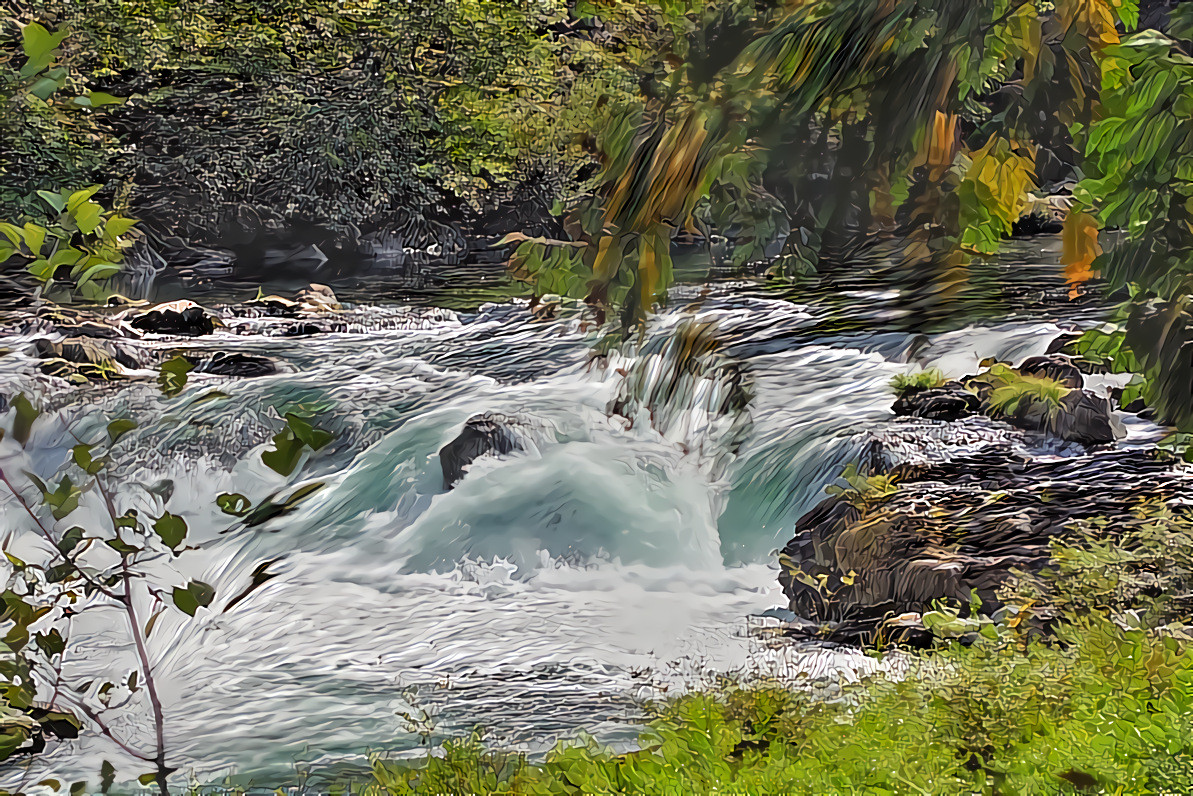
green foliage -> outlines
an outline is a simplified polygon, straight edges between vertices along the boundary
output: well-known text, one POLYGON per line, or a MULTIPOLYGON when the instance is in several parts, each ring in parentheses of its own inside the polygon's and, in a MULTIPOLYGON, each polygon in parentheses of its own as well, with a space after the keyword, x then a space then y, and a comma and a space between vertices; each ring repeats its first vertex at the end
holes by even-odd
POLYGON ((1070 388, 1051 378, 1022 375, 1005 364, 994 364, 986 376, 992 383, 993 389, 986 401, 989 412, 996 416, 1016 416, 1030 406, 1043 408, 1048 420, 1054 420, 1060 412, 1061 400, 1070 392, 1070 388))
POLYGON ((75 191, 65 189, 57 193, 41 190, 36 193, 52 213, 37 223, 29 221, 20 226, 0 221, 0 265, 14 258, 23 258, 27 271, 45 287, 49 287, 59 272, 68 271, 75 288, 85 297, 96 298, 100 295, 97 283, 119 272, 124 250, 132 243, 129 233, 136 222, 104 207, 91 199, 102 186, 95 185, 75 191))
POLYGON ((940 387, 949 380, 939 368, 928 368, 895 375, 891 380, 890 385, 894 393, 899 396, 912 392, 940 387))
POLYGON ((233 223, 258 232, 276 223, 313 224, 348 236, 379 227, 403 228, 409 246, 446 204, 477 210, 508 187, 539 177, 548 204, 589 159, 580 141, 592 128, 603 98, 627 96, 635 79, 615 55, 592 38, 569 31, 568 3, 561 0, 518 2, 463 0, 448 3, 328 2, 324 0, 241 0, 214 4, 201 0, 101 0, 88 4, 52 0, 39 4, 39 13, 72 32, 66 43, 71 61, 101 85, 129 94, 129 102, 110 115, 115 122, 97 130, 108 172, 133 179, 133 205, 152 228, 200 240, 214 237, 222 223, 233 223), (122 144, 121 137, 131 124, 142 141, 135 148, 122 144))
POLYGON ((1193 366, 1186 351, 1193 336, 1193 318, 1187 308, 1193 281, 1193 142, 1187 134, 1187 120, 1193 108, 1193 60, 1187 53, 1193 30, 1185 24, 1190 12, 1178 9, 1170 32, 1179 39, 1150 30, 1133 34, 1105 51, 1100 116, 1087 129, 1074 128, 1085 144, 1087 176, 1074 188, 1074 198, 1091 213, 1097 226, 1122 229, 1124 238, 1092 262, 1113 288, 1127 286, 1131 296, 1123 312, 1124 344, 1135 361, 1129 369, 1143 376, 1146 397, 1162 418, 1186 430, 1193 422, 1193 366))
POLYGON ((832 496, 840 497, 859 509, 865 509, 883 501, 897 491, 897 485, 892 476, 885 474, 867 476, 859 472, 856 464, 851 463, 846 465, 839 478, 845 482, 844 486, 833 484, 826 487, 825 492, 832 496))
MULTIPOLYGON (((70 31, 65 26, 53 32, 34 20, 23 24, 7 18, 0 28, 0 104, 6 109, 0 115, 0 139, 6 143, 0 150, 0 218, 37 223, 47 215, 45 205, 37 192, 45 190, 50 197, 67 187, 93 183, 95 174, 101 170, 112 150, 101 131, 100 120, 109 108, 124 101, 107 93, 87 91, 68 51, 70 31), (24 60, 19 69, 14 64, 24 60)), ((64 208, 55 206, 55 213, 60 215, 64 208)), ((89 217, 83 219, 84 226, 92 222, 89 217)))
MULTIPOLYGON (((7 563, 6 581, 0 594, 0 761, 16 753, 42 733, 74 738, 83 727, 76 713, 131 755, 154 767, 138 780, 168 796, 168 766, 163 714, 153 665, 144 643, 169 607, 188 617, 215 610, 216 591, 211 585, 160 566, 187 553, 190 530, 185 518, 169 511, 151 491, 144 495, 156 509, 117 509, 128 503, 133 486, 116 480, 109 470, 114 447, 137 426, 126 418, 108 422, 98 439, 76 443, 55 485, 28 470, 17 475, 0 462, 0 481, 30 532, 47 542, 28 561, 14 554, 13 533, 0 546, 7 563), (97 687, 102 709, 94 707, 94 681, 78 682, 64 673, 63 662, 72 649, 67 618, 79 612, 112 608, 122 614, 131 645, 137 652, 137 667, 125 674, 109 672, 97 687), (127 737, 111 719, 111 712, 139 704, 144 691, 155 734, 151 747, 127 737), (52 704, 34 707, 37 682, 52 683, 52 704), (82 521, 88 507, 99 509, 98 520, 82 521)), ((288 412, 286 434, 301 446, 319 449, 330 443, 332 435, 311 425, 310 416, 288 412)), ((14 424, 6 436, 24 446, 42 415, 25 395, 12 398, 14 424)), ((297 488, 282 505, 265 500, 257 512, 281 514, 323 485, 316 483, 297 488)), ((226 611, 272 578, 268 561, 254 568, 250 585, 223 607, 226 611)), ((246 516, 252 504, 245 496, 237 494, 217 497, 217 506, 230 515, 246 516)), ((182 390, 189 367, 163 366, 163 389, 182 390)), ((107 762, 102 769, 103 791, 111 786, 116 772, 107 762)), ((85 783, 71 785, 71 796, 81 796, 85 783)))
POLYGON ((672 793, 987 793, 1064 794, 1099 790, 1128 793, 1181 792, 1193 772, 1187 711, 1193 703, 1193 651, 1187 642, 1143 628, 1125 629, 1098 612, 1074 619, 1063 628, 1064 645, 1024 639, 1004 623, 966 647, 955 645, 919 662, 918 676, 900 683, 878 678, 846 691, 841 702, 823 703, 773 685, 728 685, 709 693, 691 694, 660 706, 637 751, 621 754, 588 743, 560 746, 538 764, 516 755, 486 751, 478 737, 447 743, 442 754, 419 763, 375 762, 372 793, 561 794, 672 793))

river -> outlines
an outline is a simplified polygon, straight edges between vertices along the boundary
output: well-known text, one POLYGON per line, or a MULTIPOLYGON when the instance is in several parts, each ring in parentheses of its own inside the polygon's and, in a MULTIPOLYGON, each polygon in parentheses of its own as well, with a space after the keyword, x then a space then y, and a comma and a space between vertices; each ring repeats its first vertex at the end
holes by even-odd
MULTIPOLYGON (((51 475, 65 462, 73 436, 93 437, 110 417, 132 417, 139 425, 116 449, 121 506, 166 507, 190 521, 192 549, 150 575, 172 584, 196 577, 217 587, 217 601, 193 620, 168 610, 148 638, 166 710, 167 742, 179 781, 269 786, 365 765, 370 753, 411 753, 443 737, 483 727, 488 742, 538 752, 583 730, 616 745, 633 740, 641 699, 664 696, 733 672, 825 683, 873 671, 882 665, 856 651, 765 646, 746 633, 750 617, 783 605, 774 553, 844 465, 858 456, 866 432, 889 418, 889 378, 917 363, 961 376, 989 356, 1012 360, 1043 352, 1065 322, 1098 316, 1095 302, 1068 303, 1052 238, 1015 242, 1001 260, 977 268, 968 287, 929 323, 905 309, 903 287, 865 271, 780 292, 755 281, 682 285, 648 328, 641 348, 596 359, 578 313, 540 321, 520 299, 475 305, 502 285, 425 290, 381 277, 337 283, 347 331, 298 338, 275 337, 270 320, 251 321, 252 330, 144 345, 255 353, 283 363, 277 375, 241 380, 193 373, 182 395, 166 399, 151 379, 75 389, 34 372, 28 334, 0 338, 0 391, 30 391, 51 408, 24 451, 4 441, 5 466, 51 475), (469 417, 488 410, 532 420, 533 445, 508 457, 481 459, 454 489, 445 490, 438 455, 469 417), (282 412, 301 403, 337 439, 284 479, 259 460, 282 412), (735 385, 696 370, 681 380, 674 342, 694 322, 716 329, 719 352, 749 384, 745 410, 726 408, 735 385), (250 528, 213 508, 216 494, 239 491, 255 501, 313 481, 324 485, 287 515, 250 528), (222 609, 264 561, 276 576, 225 613, 222 609), (633 417, 610 416, 610 405, 629 396, 633 417)), ((66 672, 76 682, 132 670, 132 650, 115 611, 97 611, 73 620, 66 672)), ((55 747, 6 779, 92 779, 106 758, 128 779, 142 770, 102 737, 93 734, 55 747)), ((115 729, 147 743, 149 724, 134 695, 115 729)), ((252 297, 230 283, 189 289, 203 303, 252 297)), ((8 499, 0 505, 5 526, 35 549, 27 520, 8 499)))

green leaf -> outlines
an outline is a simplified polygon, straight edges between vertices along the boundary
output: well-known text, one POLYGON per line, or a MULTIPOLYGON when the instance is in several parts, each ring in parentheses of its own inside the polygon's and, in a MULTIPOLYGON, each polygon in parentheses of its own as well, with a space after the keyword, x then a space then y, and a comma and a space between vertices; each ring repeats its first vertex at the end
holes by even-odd
POLYGON ((314 450, 318 450, 324 447, 334 439, 334 435, 326 431, 317 428, 296 414, 288 413, 284 416, 288 426, 293 433, 295 437, 314 450))
POLYGON ((114 781, 115 775, 115 770, 113 765, 109 761, 104 760, 101 765, 100 772, 101 778, 100 791, 104 794, 108 793, 114 781))
POLYGON ((87 784, 85 780, 72 783, 70 787, 70 796, 85 796, 87 788, 87 784))
POLYGON ((274 450, 262 452, 262 462, 271 469, 283 476, 292 474, 300 459, 305 446, 288 427, 273 437, 274 450))
POLYGON ((161 365, 158 378, 158 383, 162 391, 166 396, 171 397, 178 395, 184 388, 188 380, 188 374, 193 368, 193 364, 186 358, 180 355, 169 359, 161 365))
POLYGON ((210 605, 215 595, 214 589, 209 585, 200 581, 190 581, 185 589, 177 587, 173 589, 172 596, 175 606, 188 615, 194 616, 200 607, 205 607, 210 605))
POLYGON ((44 283, 50 282, 57 270, 55 266, 47 260, 42 257, 31 262, 26 266, 26 270, 33 276, 40 281, 44 283))
POLYGON ((15 418, 12 433, 14 438, 23 446, 27 443, 34 421, 39 417, 40 413, 29 401, 24 394, 20 393, 12 399, 12 406, 15 412, 15 418))
POLYGON ((138 775, 138 782, 142 785, 148 786, 154 784, 157 779, 157 774, 153 772, 138 775))
POLYGON ((220 495, 216 499, 216 503, 222 512, 226 514, 239 517, 248 513, 252 505, 250 500, 244 495, 237 493, 225 493, 220 495))
POLYGON ((78 466, 90 475, 94 475, 104 468, 104 461, 94 459, 91 454, 92 445, 80 444, 72 447, 72 458, 78 466))
POLYGON ((49 491, 47 485, 35 474, 27 470, 23 471, 25 475, 36 487, 44 498, 49 491))
POLYGON ((177 548, 185 541, 188 530, 187 524, 182 517, 166 512, 154 522, 153 528, 155 532, 162 540, 165 545, 177 553, 177 548))
POLYGON ((21 245, 23 238, 23 232, 21 228, 13 224, 6 222, 0 222, 0 234, 2 234, 15 246, 21 245))
POLYGON ((104 543, 123 556, 130 555, 140 552, 142 548, 128 543, 118 538, 114 539, 108 540, 104 543))
POLYGON ((28 61, 21 71, 22 76, 26 77, 36 74, 44 69, 53 58, 54 52, 67 35, 67 30, 52 34, 39 23, 33 22, 24 26, 22 30, 22 46, 28 61))
POLYGON ((98 262, 86 268, 78 278, 76 282, 76 287, 81 288, 90 282, 97 279, 106 279, 120 272, 121 268, 119 264, 108 262, 98 262))
POLYGON ((74 216, 78 210, 86 204, 102 187, 101 185, 92 185, 76 191, 71 194, 67 200, 66 207, 69 214, 74 216))
POLYGON ((85 252, 71 246, 62 246, 55 252, 51 256, 48 261, 50 265, 54 267, 55 272, 59 267, 70 266, 75 266, 80 260, 86 256, 85 252))
POLYGON ((83 540, 85 536, 85 532, 83 528, 75 526, 64 533, 61 539, 57 544, 58 549, 65 555, 69 555, 83 540))
POLYGON ((66 198, 60 194, 43 190, 39 190, 35 193, 52 208, 59 213, 63 212, 66 206, 66 198))
POLYGON ((48 77, 44 77, 35 82, 29 90, 30 94, 46 102, 62 85, 61 81, 48 77))
POLYGON ((86 234, 91 234, 99 225, 102 219, 103 208, 99 204, 89 201, 82 204, 73 211, 72 215, 79 230, 86 234))
POLYGON ((86 97, 89 101, 90 107, 97 108, 115 104, 123 104, 127 99, 102 92, 90 92, 86 97))
POLYGON ((48 231, 45 227, 28 222, 24 226, 22 232, 22 236, 26 246, 30 253, 36 256, 41 252, 48 231))
POLYGON ((116 238, 128 232, 137 222, 137 220, 120 216, 109 218, 105 223, 104 230, 105 237, 111 236, 112 238, 116 238))
POLYGON ((35 635, 35 640, 39 648, 48 656, 53 657, 62 654, 65 650, 65 642, 58 629, 52 629, 46 633, 40 633, 35 635))
POLYGON ((51 508, 51 513, 55 520, 60 520, 67 516, 78 508, 81 492, 73 483, 68 476, 64 476, 55 490, 45 495, 46 502, 51 508))
POLYGON ((113 445, 125 434, 137 428, 137 424, 133 421, 128 419, 118 419, 109 423, 107 427, 107 433, 110 441, 113 445))

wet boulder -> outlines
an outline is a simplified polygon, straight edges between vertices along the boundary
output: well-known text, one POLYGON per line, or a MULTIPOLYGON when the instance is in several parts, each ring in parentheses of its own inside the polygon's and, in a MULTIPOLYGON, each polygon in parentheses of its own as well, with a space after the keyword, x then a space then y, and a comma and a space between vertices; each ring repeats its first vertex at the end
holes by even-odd
POLYGON ((210 355, 186 355, 187 359, 193 363, 195 372, 225 376, 250 378, 271 375, 277 373, 277 367, 274 361, 266 357, 236 352, 218 352, 210 355))
POLYGON ((897 416, 906 416, 945 421, 954 421, 978 411, 981 403, 977 396, 957 385, 953 386, 947 385, 940 388, 933 388, 909 391, 900 396, 891 408, 897 416))
POLYGON ((1084 385, 1084 379, 1081 372, 1068 357, 1057 354, 1029 357, 1022 362, 1017 369, 1020 375, 1030 377, 1052 379, 1071 389, 1081 389, 1084 385))
POLYGON ((214 331, 215 321, 212 315, 195 303, 187 300, 181 300, 157 305, 135 313, 128 318, 129 325, 140 331, 153 334, 177 336, 200 336, 210 334, 214 331))
POLYGON ((442 448, 439 453, 445 488, 450 489, 463 478, 471 464, 478 458, 488 455, 505 455, 526 449, 526 441, 522 430, 523 422, 509 415, 488 412, 469 418, 458 436, 442 448))
POLYGON ((34 344, 34 352, 43 361, 40 368, 44 373, 73 381, 111 380, 125 377, 125 368, 134 369, 140 366, 136 359, 118 346, 102 344, 96 340, 84 337, 53 341, 39 338, 34 344))
POLYGON ((1109 400, 1085 390, 1072 390, 1061 399, 1060 412, 1056 415, 1054 433, 1062 439, 1086 445, 1112 444, 1120 434, 1114 419, 1109 400))
POLYGON ((342 310, 342 306, 335 294, 329 286, 315 283, 311 283, 307 288, 298 292, 296 299, 304 311, 313 313, 336 312, 342 310))
POLYGON ((281 332, 281 336, 290 337, 309 336, 322 334, 327 331, 320 326, 309 322, 298 322, 285 327, 281 332))

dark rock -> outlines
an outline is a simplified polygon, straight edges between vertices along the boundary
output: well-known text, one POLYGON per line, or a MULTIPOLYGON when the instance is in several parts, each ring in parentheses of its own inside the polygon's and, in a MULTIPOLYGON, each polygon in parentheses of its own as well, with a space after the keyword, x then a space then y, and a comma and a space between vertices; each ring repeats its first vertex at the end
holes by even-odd
POLYGON ((181 336, 198 336, 210 334, 214 331, 215 325, 212 317, 201 307, 189 301, 177 301, 159 305, 133 315, 129 322, 132 327, 141 331, 155 334, 181 336))
MULTIPOLYGON (((1072 538, 1074 520, 1105 518, 1111 525, 1137 521, 1135 511, 1142 500, 1177 506, 1193 499, 1193 473, 1153 451, 1105 451, 1079 456, 1032 460, 989 451, 936 464, 898 465, 889 472, 898 488, 882 500, 857 501, 857 496, 842 495, 824 500, 798 521, 794 537, 780 553, 780 581, 793 612, 810 620, 853 629, 860 640, 874 640, 877 629, 895 617, 931 610, 934 601, 948 599, 966 606, 975 592, 983 613, 990 614, 1000 607, 998 590, 1015 568, 1034 573, 1049 563, 1053 538, 1072 538)), ((917 635, 914 621, 905 623, 911 636, 917 635)))
POLYGON ((947 387, 942 388, 926 389, 908 392, 899 397, 892 408, 897 416, 908 416, 947 421, 954 421, 973 413, 979 409, 980 401, 976 395, 958 387, 947 387))
POLYGON ((137 368, 140 364, 126 352, 115 346, 106 346, 90 338, 68 338, 60 342, 40 339, 34 343, 35 354, 43 360, 39 368, 43 373, 79 383, 96 380, 109 380, 122 378, 126 375, 125 368, 137 368))
POLYGON ((1045 234, 1056 234, 1061 232, 1063 228, 1063 222, 1048 214, 1040 212, 1033 212, 1020 217, 1012 223, 1011 237, 1016 238, 1045 234))
POLYGON ((306 336, 325 333, 326 330, 317 325, 312 323, 300 322, 289 326, 284 329, 281 334, 288 337, 301 336, 306 336))
POLYGON ((1002 420, 1027 431, 1051 435, 1065 441, 1088 445, 1110 444, 1117 438, 1110 401, 1089 391, 1073 389, 1060 398, 1059 406, 1031 395, 1022 396, 1012 414, 1002 414, 989 406, 985 407, 987 414, 996 419, 1002 420))
POLYGON ((1064 351, 1073 343, 1083 336, 1082 332, 1078 330, 1067 330, 1061 332, 1049 345, 1046 351, 1046 355, 1058 354, 1064 351))
POLYGON ((1072 390, 1061 399, 1060 411, 1055 420, 1055 428, 1054 433, 1062 439, 1087 445, 1107 444, 1114 442, 1116 436, 1112 421, 1112 412, 1109 400, 1084 390, 1072 390))
POLYGON ((472 462, 484 455, 504 455, 525 449, 524 441, 517 429, 519 421, 507 415, 489 412, 469 418, 461 432, 456 438, 440 449, 439 453, 445 488, 449 489, 462 479, 472 462))
POLYGON ((1059 382, 1065 386, 1074 389, 1081 389, 1084 385, 1083 375, 1070 359, 1061 355, 1053 354, 1051 355, 1029 357, 1022 362, 1017 369, 1021 375, 1030 377, 1051 379, 1059 382))
POLYGON ((268 358, 249 354, 218 352, 206 358, 197 358, 192 355, 187 355, 187 359, 193 363, 195 372, 234 377, 257 377, 271 375, 278 371, 275 362, 268 358))

